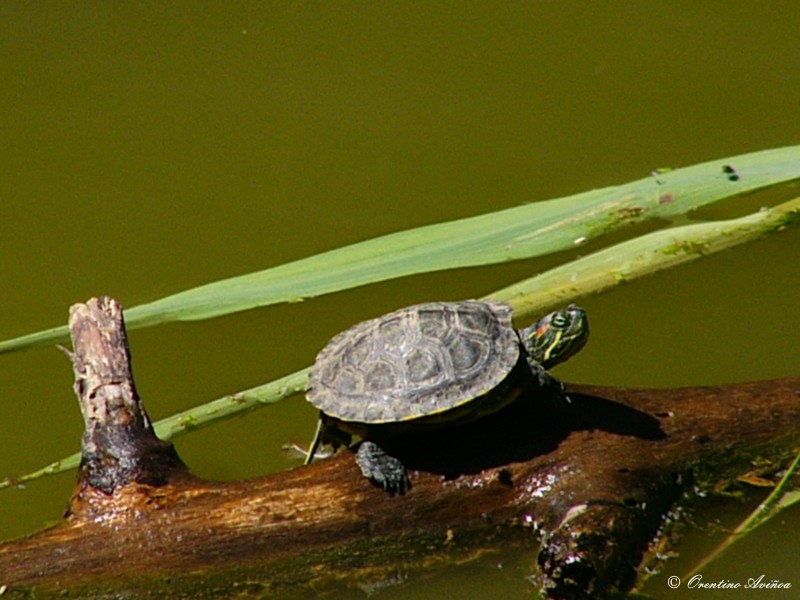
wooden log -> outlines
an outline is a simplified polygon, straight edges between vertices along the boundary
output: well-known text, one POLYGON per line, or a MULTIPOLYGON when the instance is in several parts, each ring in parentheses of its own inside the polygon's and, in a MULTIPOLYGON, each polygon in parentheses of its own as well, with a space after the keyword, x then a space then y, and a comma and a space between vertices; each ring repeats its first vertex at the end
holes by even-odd
POLYGON ((12 591, 98 596, 105 592, 145 597, 217 596, 236 591, 245 579, 252 592, 299 595, 301 591, 390 580, 401 566, 406 572, 425 571, 515 547, 539 557, 538 584, 547 595, 560 598, 592 598, 614 589, 628 589, 635 581, 644 554, 667 513, 701 473, 703 478, 723 478, 748 469, 754 456, 782 459, 800 432, 800 379, 663 390, 568 386, 572 403, 563 407, 547 401, 518 402, 497 414, 466 426, 404 437, 392 449, 410 468, 412 487, 405 495, 391 496, 363 479, 350 451, 310 465, 247 481, 218 483, 195 478, 178 458, 172 446, 156 439, 133 384, 121 310, 115 301, 101 297, 71 311, 76 389, 87 426, 77 488, 64 521, 50 529, 0 545, 0 583, 12 591))

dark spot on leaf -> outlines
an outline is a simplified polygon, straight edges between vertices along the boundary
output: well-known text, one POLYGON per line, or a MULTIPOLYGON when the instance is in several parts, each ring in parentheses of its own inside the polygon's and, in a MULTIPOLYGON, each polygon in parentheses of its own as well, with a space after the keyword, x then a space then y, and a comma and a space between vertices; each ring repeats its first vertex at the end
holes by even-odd
POLYGON ((617 214, 620 220, 630 222, 635 221, 641 217, 644 212, 644 208, 640 207, 628 207, 618 210, 617 214))
POLYGON ((722 168, 723 172, 728 176, 729 181, 737 181, 741 178, 736 171, 735 168, 730 165, 724 165, 722 168))

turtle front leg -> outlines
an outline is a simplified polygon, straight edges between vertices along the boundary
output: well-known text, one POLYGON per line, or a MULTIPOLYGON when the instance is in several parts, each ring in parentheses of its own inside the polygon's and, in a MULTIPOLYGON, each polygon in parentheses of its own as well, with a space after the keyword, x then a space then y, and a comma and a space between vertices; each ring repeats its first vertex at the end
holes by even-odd
POLYGON ((356 461, 364 476, 391 493, 402 494, 411 486, 405 468, 400 460, 390 455, 375 442, 365 440, 360 445, 356 457, 356 461))
POLYGON ((535 381, 540 389, 567 403, 572 402, 567 394, 565 386, 562 381, 552 375, 539 363, 529 357, 527 361, 535 381))

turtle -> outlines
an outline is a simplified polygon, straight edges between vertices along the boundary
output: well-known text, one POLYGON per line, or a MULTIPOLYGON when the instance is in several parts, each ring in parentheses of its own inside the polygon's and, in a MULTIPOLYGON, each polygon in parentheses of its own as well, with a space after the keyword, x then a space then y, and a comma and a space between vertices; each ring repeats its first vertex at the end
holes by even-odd
POLYGON ((547 393, 569 401, 562 383, 547 370, 571 357, 585 345, 589 332, 585 310, 573 304, 545 316, 528 328, 514 330, 511 306, 499 301, 467 300, 451 302, 431 302, 409 306, 355 325, 332 338, 318 354, 309 375, 306 399, 321 412, 315 434, 304 461, 310 463, 321 443, 350 446, 353 434, 362 438, 355 459, 365 477, 391 493, 404 493, 410 483, 403 463, 384 449, 385 440, 408 431, 466 423, 501 409, 521 395, 536 397, 547 393))

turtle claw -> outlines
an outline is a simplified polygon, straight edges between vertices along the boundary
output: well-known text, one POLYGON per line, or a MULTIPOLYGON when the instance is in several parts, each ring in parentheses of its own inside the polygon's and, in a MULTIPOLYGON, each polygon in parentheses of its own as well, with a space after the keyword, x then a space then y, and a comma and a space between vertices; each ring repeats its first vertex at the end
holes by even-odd
POLYGON ((363 475, 374 483, 390 493, 404 494, 410 487, 410 482, 405 468, 401 461, 390 455, 374 442, 364 440, 359 447, 356 457, 356 461, 363 475))

